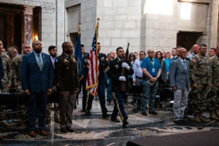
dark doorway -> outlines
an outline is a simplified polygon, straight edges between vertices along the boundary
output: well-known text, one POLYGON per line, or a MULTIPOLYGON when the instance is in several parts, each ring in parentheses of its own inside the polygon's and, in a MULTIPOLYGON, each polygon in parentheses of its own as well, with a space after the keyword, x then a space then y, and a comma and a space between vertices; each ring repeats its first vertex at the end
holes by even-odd
POLYGON ((202 34, 204 32, 185 32, 179 31, 177 35, 177 46, 181 46, 187 48, 185 49, 190 50, 194 44, 196 44, 198 39, 202 34))

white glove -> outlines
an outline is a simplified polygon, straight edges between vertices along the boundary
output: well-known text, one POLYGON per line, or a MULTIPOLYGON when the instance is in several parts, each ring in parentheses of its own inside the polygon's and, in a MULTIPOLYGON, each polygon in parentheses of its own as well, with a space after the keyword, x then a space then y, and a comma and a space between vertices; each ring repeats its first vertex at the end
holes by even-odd
POLYGON ((124 76, 120 76, 119 79, 119 81, 126 81, 126 77, 124 76))
POLYGON ((123 62, 122 65, 122 67, 125 67, 128 71, 130 68, 130 66, 125 62, 123 62))

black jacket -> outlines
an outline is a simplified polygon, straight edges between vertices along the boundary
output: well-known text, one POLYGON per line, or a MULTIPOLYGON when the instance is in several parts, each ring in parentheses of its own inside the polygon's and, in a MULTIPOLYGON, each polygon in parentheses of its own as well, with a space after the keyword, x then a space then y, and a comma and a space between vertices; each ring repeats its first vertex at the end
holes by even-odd
POLYGON ((101 53, 98 54, 99 62, 99 84, 105 83, 105 75, 104 71, 108 66, 108 64, 106 60, 106 55, 101 53))
MULTIPOLYGON (((111 79, 111 86, 112 92, 121 92, 121 83, 123 82, 119 81, 119 77, 121 76, 122 70, 122 61, 117 58, 116 59, 111 61, 109 66, 107 74, 111 79)), ((130 70, 127 70, 126 74, 127 73, 125 77, 126 77, 126 91, 128 91, 128 75, 132 75, 134 72, 130 65, 130 62, 128 62, 129 66, 130 66, 130 70)))

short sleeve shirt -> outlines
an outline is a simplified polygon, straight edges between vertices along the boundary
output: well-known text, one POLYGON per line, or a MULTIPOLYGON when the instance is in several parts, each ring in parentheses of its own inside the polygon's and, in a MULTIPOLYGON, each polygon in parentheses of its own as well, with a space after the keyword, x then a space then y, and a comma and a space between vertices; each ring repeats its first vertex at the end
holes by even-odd
POLYGON ((141 66, 142 69, 145 69, 143 68, 147 69, 147 70, 150 74, 151 76, 156 77, 157 77, 158 71, 160 68, 161 70, 161 65, 159 60, 156 58, 152 58, 152 59, 148 57, 147 57, 143 59, 141 66))

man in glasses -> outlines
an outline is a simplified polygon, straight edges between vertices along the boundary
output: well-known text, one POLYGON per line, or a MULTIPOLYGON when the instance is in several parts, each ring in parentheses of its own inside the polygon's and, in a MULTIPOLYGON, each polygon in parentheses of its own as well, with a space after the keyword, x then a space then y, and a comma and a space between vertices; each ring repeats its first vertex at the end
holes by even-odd
POLYGON ((184 113, 188 103, 188 97, 190 82, 190 74, 189 61, 185 59, 186 57, 187 50, 185 48, 181 48, 179 52, 179 59, 178 59, 174 61, 173 62, 170 67, 170 75, 171 73, 170 80, 170 85, 172 88, 174 92, 174 102, 173 106, 174 122, 178 124, 181 124, 185 122, 184 115, 184 113))
POLYGON ((149 114, 157 115, 157 112, 154 111, 155 96, 157 92, 158 87, 158 83, 157 79, 160 77, 161 73, 161 66, 160 61, 156 58, 154 56, 154 51, 153 49, 149 49, 148 52, 148 57, 142 60, 142 64, 141 65, 143 72, 145 78, 143 84, 143 90, 142 107, 142 115, 148 116, 147 115, 147 103, 149 99, 149 114))

